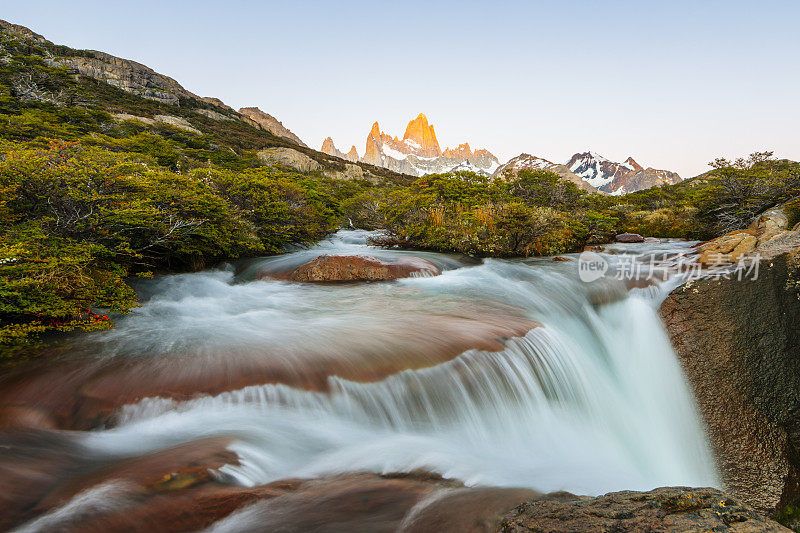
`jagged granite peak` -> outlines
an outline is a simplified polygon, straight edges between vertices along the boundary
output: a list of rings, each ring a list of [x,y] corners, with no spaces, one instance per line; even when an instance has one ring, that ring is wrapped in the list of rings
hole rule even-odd
[[[345,158],[353,162],[355,162],[359,161],[359,155],[355,145],[352,145],[350,150],[346,155],[345,153]]]
[[[377,138],[381,136],[381,133],[378,121],[375,121],[373,124],[371,129],[369,135]]]
[[[497,168],[493,176],[496,178],[506,178],[515,177],[520,170],[544,170],[552,172],[558,175],[562,178],[573,183],[578,187],[589,192],[597,192],[597,189],[582,179],[571,171],[564,165],[555,163],[544,158],[526,153],[523,153]]]
[[[467,170],[489,176],[499,165],[498,159],[487,150],[483,149],[472,151],[468,143],[462,143],[454,149],[441,150],[434,128],[424,114],[420,114],[408,123],[403,138],[392,136],[381,130],[378,121],[374,122],[366,138],[364,155],[359,159],[357,149],[353,146],[347,154],[339,155],[331,151],[332,155],[355,161],[359,161],[403,173],[417,176],[433,173],[449,172],[455,170]]]
[[[265,130],[277,136],[285,138],[303,147],[308,147],[304,142],[274,117],[264,112],[257,107],[249,107],[239,109],[240,114],[252,120]]]
[[[447,148],[441,153],[445,157],[463,159],[468,159],[473,157],[473,153],[468,143],[462,143],[453,149]]]
[[[415,154],[422,157],[440,157],[442,154],[435,132],[433,125],[429,124],[427,118],[424,114],[420,113],[416,118],[409,122],[405,131],[403,138],[403,142],[408,145],[415,146]]]
[[[353,145],[348,153],[344,153],[337,149],[331,137],[327,137],[324,141],[320,150],[321,152],[353,162],[358,162],[359,158],[357,150]]]
[[[329,135],[323,142],[320,151],[329,155],[340,157],[341,152],[337,150],[333,141]]]

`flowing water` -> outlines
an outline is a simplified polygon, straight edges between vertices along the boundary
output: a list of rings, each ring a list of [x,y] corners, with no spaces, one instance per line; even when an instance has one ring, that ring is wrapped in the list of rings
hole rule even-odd
[[[286,478],[314,478],[349,472],[407,472],[423,469],[473,485],[531,488],[543,492],[558,490],[594,495],[614,490],[646,490],[665,485],[720,486],[714,464],[686,382],[655,309],[679,277],[637,288],[608,277],[588,284],[579,280],[577,255],[574,261],[473,259],[432,253],[383,250],[367,245],[367,232],[343,231],[311,248],[200,273],[160,277],[137,286],[144,304],[109,332],[76,339],[68,357],[71,379],[82,380],[80,393],[95,400],[109,389],[116,402],[90,430],[69,433],[77,455],[100,462],[128,458],[211,437],[224,437],[239,459],[214,470],[222,482],[253,487]],[[320,254],[369,254],[386,259],[405,254],[426,258],[444,271],[441,275],[381,283],[304,284],[268,279],[263,274],[292,268]],[[617,245],[611,252],[676,252],[691,244],[674,241],[655,245]],[[163,395],[174,377],[182,394]],[[94,365],[103,370],[82,374],[80,369]],[[619,256],[603,255],[614,267]]]

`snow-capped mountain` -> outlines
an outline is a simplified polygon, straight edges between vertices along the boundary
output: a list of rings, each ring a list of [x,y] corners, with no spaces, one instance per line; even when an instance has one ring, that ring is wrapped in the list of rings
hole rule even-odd
[[[442,151],[438,142],[433,125],[429,124],[425,115],[421,114],[408,123],[403,138],[393,137],[381,131],[378,122],[374,123],[366,139],[365,152],[359,161],[407,174],[418,176],[427,174],[466,170],[490,176],[499,166],[499,162],[495,156],[485,149],[478,149],[473,152],[468,143],[463,143],[453,149],[447,148]],[[354,146],[347,155],[339,151],[330,137],[322,144],[321,152],[348,159],[359,156]]]
[[[497,168],[493,176],[496,177],[506,178],[510,176],[516,176],[519,171],[524,170],[545,170],[556,173],[564,179],[570,181],[579,187],[590,192],[595,192],[598,190],[587,182],[583,180],[564,165],[555,163],[543,158],[529,154],[523,153]]]
[[[483,175],[504,178],[515,175],[521,170],[547,170],[555,173],[586,191],[617,195],[632,192],[667,183],[674,184],[682,179],[672,171],[645,168],[630,156],[622,163],[613,161],[593,151],[575,153],[565,165],[534,155],[523,153],[501,165],[496,157],[485,149],[472,150],[468,143],[463,143],[454,148],[441,149],[433,125],[429,124],[425,115],[421,114],[408,123],[402,139],[383,132],[375,121],[366,139],[364,155],[360,157],[355,145],[346,153],[338,149],[330,137],[326,138],[321,147],[322,152],[350,161],[366,163],[409,175],[420,176],[433,173],[468,171]]]
[[[590,151],[573,155],[566,165],[570,170],[591,185],[602,190],[606,190],[606,186],[612,182],[614,178],[621,176],[633,170],[642,168],[632,158],[628,158],[625,163],[616,163],[594,152]]]
[[[601,191],[616,195],[632,192],[667,183],[672,184],[681,181],[680,175],[670,171],[643,167],[630,156],[622,163],[614,162],[594,152],[575,153],[566,164],[570,171]]]

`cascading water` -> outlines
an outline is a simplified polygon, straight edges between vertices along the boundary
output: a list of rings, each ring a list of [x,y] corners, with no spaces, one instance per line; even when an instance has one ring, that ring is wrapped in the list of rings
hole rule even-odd
[[[328,286],[300,286],[283,282],[257,281],[231,284],[234,274],[221,272],[169,278],[148,288],[155,296],[100,343],[109,351],[169,348],[186,342],[207,351],[220,344],[250,346],[278,342],[297,346],[344,342],[336,336],[351,336],[341,348],[373,346],[385,357],[392,357],[392,337],[403,332],[383,328],[407,312],[458,313],[459,305],[513,306],[541,324],[522,338],[508,340],[502,352],[471,350],[435,366],[401,371],[376,382],[357,382],[330,375],[328,391],[308,391],[282,384],[257,385],[183,402],[166,399],[147,399],[122,409],[117,428],[85,435],[85,445],[101,453],[128,454],[214,434],[234,434],[242,465],[226,467],[224,471],[243,484],[261,484],[281,478],[366,470],[384,472],[423,468],[476,484],[532,487],[544,491],[563,489],[592,495],[615,489],[647,489],[667,484],[718,485],[713,463],[686,384],[653,306],[641,297],[625,295],[615,284],[596,287],[602,293],[618,291],[606,305],[592,305],[593,286],[577,281],[573,264],[487,260],[484,264],[448,270],[436,278],[408,279],[392,284]],[[364,246],[339,243],[326,249],[350,254]],[[456,266],[454,259],[428,255],[446,267]]]
[[[406,253],[369,247],[364,232],[343,232],[316,247],[223,270],[160,278],[138,287],[145,303],[134,314],[119,321],[115,329],[84,342],[85,357],[134,365],[157,362],[160,373],[212,368],[268,368],[278,376],[235,389],[200,394],[188,399],[146,398],[118,409],[109,428],[77,434],[77,442],[87,455],[107,459],[135,456],[211,436],[233,437],[229,447],[240,459],[217,470],[224,481],[251,486],[291,477],[317,477],[346,472],[406,472],[423,468],[469,484],[531,488],[544,492],[559,490],[591,495],[622,489],[643,490],[666,485],[719,486],[714,463],[689,390],[655,310],[666,289],[658,285],[628,291],[622,282],[604,279],[588,284],[577,279],[577,262],[554,262],[548,259],[476,261],[438,254],[413,252],[440,266],[443,275],[388,283],[319,285],[259,279],[259,274],[294,267],[317,255],[366,253],[383,258]],[[511,325],[522,334],[489,339],[497,348],[472,341]],[[687,245],[675,242],[662,245],[667,252]]]

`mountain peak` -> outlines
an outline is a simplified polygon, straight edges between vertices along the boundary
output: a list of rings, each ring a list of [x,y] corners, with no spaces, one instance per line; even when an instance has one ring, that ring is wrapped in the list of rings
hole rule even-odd
[[[442,153],[436,137],[434,127],[428,123],[427,117],[421,112],[417,117],[408,123],[405,133],[403,137],[403,142],[411,141],[417,145],[415,150],[418,155],[424,157],[437,157],[442,155]]]
[[[438,142],[435,131],[424,113],[420,113],[417,117],[409,121],[403,137],[393,136],[381,130],[378,121],[374,122],[366,139],[364,155],[360,158],[354,145],[347,154],[338,150],[328,138],[324,141],[322,151],[350,161],[357,161],[385,168],[397,172],[419,176],[426,174],[466,170],[490,176],[500,164],[496,157],[485,149],[472,150],[469,143],[461,143],[455,148],[442,151]]]
[[[320,150],[322,152],[331,155],[335,155],[336,150],[335,145],[331,137],[329,136],[324,140]]]
[[[373,124],[369,135],[374,137],[379,138],[381,134],[379,124],[376,120]]]
[[[631,157],[630,156],[624,161],[623,165],[627,166],[636,171],[643,170],[643,167]]]

